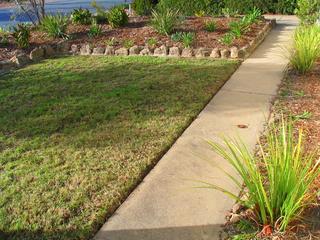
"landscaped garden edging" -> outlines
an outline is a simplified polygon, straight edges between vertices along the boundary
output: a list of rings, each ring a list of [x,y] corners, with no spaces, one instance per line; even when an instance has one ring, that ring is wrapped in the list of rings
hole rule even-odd
[[[111,46],[103,47],[92,47],[89,43],[85,44],[71,44],[67,41],[62,41],[56,44],[39,46],[35,48],[28,54],[21,51],[16,51],[15,55],[11,59],[0,61],[0,73],[5,73],[9,71],[26,65],[33,62],[37,62],[41,60],[61,55],[86,55],[125,56],[145,56],[168,57],[197,58],[222,59],[238,59],[242,60],[248,57],[265,38],[273,27],[276,25],[276,20],[274,19],[265,22],[266,23],[255,39],[245,46],[240,48],[234,46],[219,48],[207,48],[203,47],[199,48],[182,48],[175,46],[172,47],[164,45],[153,48],[146,46],[138,46],[136,45],[129,48],[122,47],[117,49]]]

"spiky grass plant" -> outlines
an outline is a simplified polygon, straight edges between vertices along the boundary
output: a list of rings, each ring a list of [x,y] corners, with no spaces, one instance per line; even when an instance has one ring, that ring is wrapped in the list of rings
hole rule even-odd
[[[297,29],[295,33],[294,40],[293,49],[291,50],[290,59],[291,64],[295,70],[302,74],[306,73],[312,69],[315,63],[320,56],[320,26],[314,25],[310,26],[302,26]]]
[[[156,31],[161,34],[169,36],[174,30],[174,28],[178,25],[179,21],[179,11],[177,10],[173,10],[168,8],[162,7],[160,4],[157,9],[152,11],[152,15],[151,24]]]
[[[285,231],[287,227],[291,222],[299,217],[312,198],[310,195],[310,188],[315,179],[320,173],[318,166],[320,162],[315,163],[314,154],[307,153],[303,149],[303,134],[300,129],[297,137],[295,137],[291,121],[282,120],[280,124],[270,126],[266,138],[266,144],[260,144],[260,157],[250,152],[244,143],[240,140],[224,139],[224,144],[209,142],[215,152],[216,152],[229,162],[238,174],[241,180],[239,181],[228,173],[226,173],[237,186],[241,187],[243,183],[248,192],[248,199],[244,201],[237,196],[227,190],[215,185],[207,184],[207,187],[222,191],[231,197],[242,203],[253,210],[259,223],[264,226],[269,226],[279,231]]]

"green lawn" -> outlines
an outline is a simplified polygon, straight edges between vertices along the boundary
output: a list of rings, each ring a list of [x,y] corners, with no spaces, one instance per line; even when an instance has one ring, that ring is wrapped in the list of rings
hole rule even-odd
[[[88,239],[95,233],[126,197],[203,108],[238,66],[237,61],[186,60],[143,57],[134,58],[78,57],[67,57],[58,59],[48,60],[0,77],[0,239]]]

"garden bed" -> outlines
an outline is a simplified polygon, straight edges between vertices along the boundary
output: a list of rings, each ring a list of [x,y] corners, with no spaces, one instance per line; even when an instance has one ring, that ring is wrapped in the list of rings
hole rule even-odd
[[[278,122],[282,117],[293,120],[294,133],[298,134],[299,128],[303,130],[305,142],[304,147],[306,153],[317,153],[314,157],[315,162],[319,159],[320,155],[319,148],[320,150],[320,111],[319,107],[320,99],[319,90],[320,92],[320,63],[319,61],[311,72],[304,75],[300,75],[291,70],[289,71],[280,88],[278,96],[273,107],[273,112],[272,121]],[[320,210],[319,206],[320,200],[319,195],[320,175],[314,183],[309,196],[312,197],[313,205],[309,205],[301,218],[291,223],[286,233],[280,233],[274,232],[273,235],[261,237],[256,239],[294,240],[297,239],[305,240],[312,239],[319,239],[320,233],[320,219],[319,221]],[[228,221],[225,227],[225,231],[229,238],[227,239],[253,239],[258,234],[259,230],[256,225],[249,221],[251,211],[242,210],[239,204],[235,204],[227,217]],[[231,217],[239,214],[243,216],[242,220]],[[261,143],[265,142],[265,136],[261,136]]]
[[[109,39],[114,39],[114,43],[113,47],[116,49],[123,47],[129,39],[131,45],[143,46],[147,46],[150,39],[155,40],[154,48],[164,45],[168,47],[177,47],[182,48],[182,44],[178,42],[173,41],[170,36],[161,35],[154,30],[150,25],[149,21],[150,19],[146,17],[131,17],[129,23],[124,27],[113,29],[108,25],[106,24],[101,25],[102,29],[102,34],[94,38],[89,38],[88,33],[90,26],[82,25],[68,25],[68,33],[71,39],[67,41],[70,45],[75,44],[81,45],[84,44],[90,44],[92,48],[97,47],[107,47]],[[189,17],[175,30],[178,32],[194,32],[196,37],[192,47],[193,49],[204,48],[212,49],[217,48],[228,48],[220,40],[229,30],[229,23],[236,20],[240,20],[237,18],[227,18],[223,17],[214,19],[217,25],[217,29],[213,32],[209,32],[204,29],[206,22],[214,18],[206,17]],[[238,38],[233,41],[232,46],[240,49],[247,46],[261,35],[261,33],[270,22],[263,19],[258,22],[251,25],[248,31],[245,32],[241,38]],[[49,38],[45,33],[38,31],[33,31],[30,40],[30,47],[24,51],[29,54],[32,49],[46,45],[54,45],[62,40]],[[8,46],[0,48],[0,60],[10,59],[12,57],[16,54],[18,49],[10,37]]]

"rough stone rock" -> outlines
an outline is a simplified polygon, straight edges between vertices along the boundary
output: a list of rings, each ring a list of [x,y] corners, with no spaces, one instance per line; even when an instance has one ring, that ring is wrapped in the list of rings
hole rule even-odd
[[[88,44],[84,44],[86,45],[82,45],[80,49],[80,55],[90,55],[92,53],[92,49],[90,45]]]
[[[97,47],[93,49],[92,54],[93,55],[103,55],[105,52],[105,48],[101,47]]]
[[[230,50],[230,57],[234,59],[239,58],[239,49],[236,47],[231,47]]]
[[[49,45],[45,46],[44,45],[45,56],[47,57],[51,57],[55,55],[55,51],[53,47]]]
[[[212,58],[220,58],[221,57],[220,50],[218,48],[214,48],[211,53],[210,56]]]
[[[14,69],[16,66],[17,65],[13,62],[9,60],[2,60],[4,61],[0,61],[0,72],[5,72],[9,70]]]
[[[23,66],[29,63],[30,61],[30,60],[27,54],[23,53],[19,53],[21,54],[16,55],[9,60],[14,63],[19,67]]]
[[[143,56],[145,56],[152,55],[152,54],[151,50],[147,47],[145,48],[140,51],[140,55]]]
[[[105,53],[103,54],[110,56],[110,55],[114,55],[115,53],[115,49],[111,46],[107,46],[105,50]]]
[[[232,215],[229,221],[230,221],[231,224],[234,224],[240,221],[241,219],[241,215],[236,214],[232,214]]]
[[[160,47],[155,49],[154,52],[154,56],[167,56],[168,54],[168,47],[167,47],[164,45],[163,45]]]
[[[115,55],[120,56],[127,56],[129,54],[129,50],[126,48],[122,48],[115,50]]]
[[[221,53],[221,58],[225,59],[230,57],[230,50],[228,49],[223,49],[219,52]]]
[[[232,209],[232,213],[236,214],[240,212],[240,210],[244,207],[239,203],[237,203],[233,205]]]
[[[184,48],[182,51],[181,56],[184,57],[188,58],[189,56],[189,58],[194,56],[194,52],[192,48]]]
[[[69,51],[70,47],[70,43],[69,43],[65,41],[62,41],[58,43],[57,46],[57,53],[60,54],[67,54]]]
[[[74,56],[75,55],[79,53],[79,46],[76,44],[72,44],[71,47],[71,52]]]
[[[194,55],[198,58],[202,58],[207,57],[210,55],[211,51],[210,49],[204,48],[200,48],[196,50],[196,54]]]
[[[129,50],[129,55],[139,55],[141,48],[139,46],[135,45],[136,46],[132,46]]]
[[[43,48],[37,48],[33,49],[30,53],[30,59],[33,61],[38,61],[44,58],[45,52]]]
[[[181,53],[181,51],[179,47],[171,47],[169,50],[169,56],[175,57],[179,57]]]

